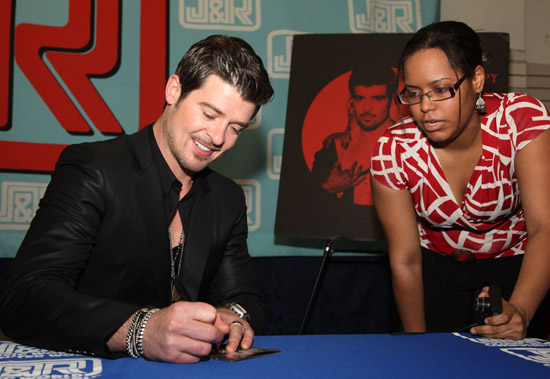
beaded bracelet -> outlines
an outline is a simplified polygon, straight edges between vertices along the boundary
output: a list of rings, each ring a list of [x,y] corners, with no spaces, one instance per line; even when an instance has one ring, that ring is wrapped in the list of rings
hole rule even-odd
[[[136,327],[136,325],[140,316],[142,312],[142,310],[138,310],[134,315],[132,318],[128,331],[126,338],[126,350],[128,355],[133,358],[139,358],[139,355],[136,354],[133,348],[133,343]]]
[[[159,310],[158,308],[142,308],[135,313],[131,321],[128,331],[126,339],[126,350],[129,356],[136,359],[144,356],[143,349],[143,337],[145,328],[147,323],[149,319],[155,312]]]
[[[148,309],[140,323],[137,341],[137,349],[139,356],[143,357],[144,356],[143,349],[143,337],[146,325],[149,319],[153,314],[159,310],[158,308]]]

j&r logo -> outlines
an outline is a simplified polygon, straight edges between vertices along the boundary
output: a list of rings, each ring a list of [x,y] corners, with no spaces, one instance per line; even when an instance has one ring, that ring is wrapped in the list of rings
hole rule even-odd
[[[516,356],[533,362],[540,363],[550,368],[550,348],[530,347],[532,348],[505,348],[501,349],[502,351]]]
[[[269,33],[267,42],[268,48],[268,57],[267,62],[269,75],[273,78],[284,78],[288,79],[290,75],[292,46],[293,36],[296,34],[302,34],[304,33],[290,30],[277,30]]]
[[[348,0],[348,7],[350,22],[350,28],[353,33],[362,33],[366,32],[383,33],[394,33],[398,32],[405,33],[412,33],[421,28],[421,11],[420,0]]]
[[[101,360],[97,358],[79,356],[72,354],[52,351],[20,345],[10,342],[0,342],[0,378],[56,378],[77,379],[97,377],[103,373],[103,369]]]
[[[43,196],[48,183],[12,182],[4,181],[1,186],[0,199],[0,230],[27,230],[31,221],[35,214],[38,207],[39,201]]]
[[[249,232],[256,230],[260,227],[261,223],[261,186],[258,180],[250,179],[238,179],[234,181],[241,186],[245,195],[247,207],[247,220],[248,228]]]
[[[259,29],[261,25],[261,13],[260,8],[261,0],[180,0],[179,5],[179,20],[182,27],[192,29],[218,29],[244,31],[254,31]]]
[[[101,361],[96,358],[74,358],[72,359],[57,359],[43,360],[21,361],[10,361],[0,362],[0,377],[11,378],[30,377],[40,378],[45,377],[52,378],[56,377],[69,378],[75,378],[96,377],[102,373]]]
[[[284,129],[280,128],[270,130],[267,137],[267,173],[268,177],[275,180],[279,180],[281,171],[282,159],[282,150],[284,135]]]

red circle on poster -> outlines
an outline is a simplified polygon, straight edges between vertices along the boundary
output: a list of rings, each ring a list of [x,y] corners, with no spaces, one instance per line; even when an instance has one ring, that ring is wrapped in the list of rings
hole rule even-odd
[[[323,141],[329,134],[340,131],[345,131],[347,124],[347,113],[346,105],[349,99],[348,81],[352,71],[348,71],[329,82],[317,95],[308,109],[304,122],[302,130],[302,149],[305,161],[310,171],[312,169],[315,153],[321,149]]]
[[[332,133],[345,131],[348,121],[348,117],[347,104],[350,98],[348,83],[351,72],[351,70],[340,75],[328,83],[317,95],[312,102],[307,111],[304,121],[302,131],[302,152],[308,168],[311,172],[315,153],[320,150],[324,139]],[[390,109],[390,119],[399,121],[400,117],[398,107],[393,100]],[[409,114],[407,106],[401,106],[402,117],[406,117]]]

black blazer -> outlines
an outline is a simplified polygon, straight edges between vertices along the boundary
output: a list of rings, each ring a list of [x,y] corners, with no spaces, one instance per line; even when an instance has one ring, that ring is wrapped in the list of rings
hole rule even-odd
[[[104,356],[112,356],[105,347],[106,340],[134,311],[145,306],[164,307],[170,305],[170,269],[168,227],[162,190],[150,143],[151,134],[148,127],[139,132],[112,140],[68,146],[61,154],[44,197],[10,269],[0,304],[0,328],[8,336],[20,343],[57,350],[82,350]],[[216,306],[235,300],[249,311],[256,334],[265,329],[266,315],[255,282],[255,276],[246,243],[247,233],[246,206],[243,191],[237,184],[209,169],[198,174],[199,188],[186,237],[183,266],[178,282],[184,300],[207,302]]]

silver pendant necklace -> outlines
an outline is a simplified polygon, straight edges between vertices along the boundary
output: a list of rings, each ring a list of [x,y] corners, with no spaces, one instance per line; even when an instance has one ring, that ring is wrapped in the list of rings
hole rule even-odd
[[[171,264],[170,270],[171,280],[171,298],[172,302],[175,302],[181,300],[181,296],[178,291],[175,285],[176,278],[179,276],[181,269],[182,261],[182,257],[184,242],[185,237],[183,227],[181,232],[179,244],[174,248],[171,247],[171,233],[169,227],[168,231],[169,239],[170,265]]]

